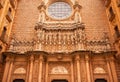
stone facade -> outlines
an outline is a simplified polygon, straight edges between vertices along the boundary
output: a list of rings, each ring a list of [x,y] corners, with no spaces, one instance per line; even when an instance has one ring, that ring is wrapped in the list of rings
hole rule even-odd
[[[118,56],[115,54],[119,54],[114,48],[112,35],[109,23],[112,19],[108,20],[106,13],[107,10],[106,5],[106,1],[102,0],[59,0],[61,1],[55,0],[19,0],[16,8],[16,12],[12,26],[12,32],[10,29],[10,38],[8,42],[7,49],[2,54],[3,62],[4,66],[1,66],[4,71],[2,78],[2,82],[100,82],[98,81],[105,82],[120,82],[119,76],[120,77],[119,71],[120,69]],[[70,17],[63,19],[54,19],[49,15],[48,8],[51,4],[56,2],[64,2],[70,5],[72,11]],[[115,45],[116,45],[118,51],[120,51],[118,47],[119,41],[116,41]]]
[[[4,82],[8,81],[13,82],[14,79],[24,79],[25,81],[26,82],[51,82],[51,81],[56,79],[60,80],[64,79],[68,81],[69,82],[93,82],[97,79],[102,79],[100,78],[107,80],[107,82],[118,82],[116,75],[115,68],[114,56],[115,52],[96,53],[88,51],[77,51],[69,53],[49,53],[41,51],[31,51],[33,52],[28,52],[24,54],[19,54],[8,52],[6,52],[3,54],[7,56],[6,61],[6,66],[4,74],[3,81]],[[10,76],[7,78],[5,77]]]

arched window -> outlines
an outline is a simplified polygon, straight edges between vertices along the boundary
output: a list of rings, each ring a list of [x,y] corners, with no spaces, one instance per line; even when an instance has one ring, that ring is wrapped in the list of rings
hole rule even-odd
[[[5,26],[2,31],[2,33],[0,37],[0,39],[4,42],[5,41],[5,37],[7,30]]]
[[[116,38],[120,37],[120,33],[117,25],[114,27]]]
[[[21,79],[17,79],[13,80],[13,82],[25,82],[25,80]]]
[[[0,44],[0,53],[2,50],[2,46]]]

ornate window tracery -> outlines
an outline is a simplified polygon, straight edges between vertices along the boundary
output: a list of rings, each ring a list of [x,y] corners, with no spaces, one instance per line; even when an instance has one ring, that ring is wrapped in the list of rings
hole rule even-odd
[[[69,17],[72,11],[72,9],[69,4],[68,4],[64,2],[56,2],[52,4],[48,7],[48,13],[52,18],[59,19],[63,19]]]

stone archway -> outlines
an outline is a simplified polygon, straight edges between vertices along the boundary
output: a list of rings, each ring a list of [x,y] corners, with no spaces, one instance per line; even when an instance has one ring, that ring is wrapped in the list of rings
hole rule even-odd
[[[25,80],[21,79],[17,79],[13,80],[13,82],[25,82]]]
[[[96,79],[95,82],[107,82],[107,80],[103,79]]]
[[[55,79],[50,82],[69,82],[65,79]]]

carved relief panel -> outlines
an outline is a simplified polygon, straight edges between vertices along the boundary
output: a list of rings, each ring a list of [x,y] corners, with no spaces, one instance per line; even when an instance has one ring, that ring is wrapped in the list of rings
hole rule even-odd
[[[70,66],[70,62],[50,62],[49,65],[49,74],[70,74],[71,71]]]
[[[49,75],[48,81],[49,79],[49,82],[55,79],[65,79],[69,81],[70,82],[71,78],[70,77],[71,71],[70,62],[51,62],[47,65],[49,66],[48,69],[48,75],[49,73],[48,77]]]

